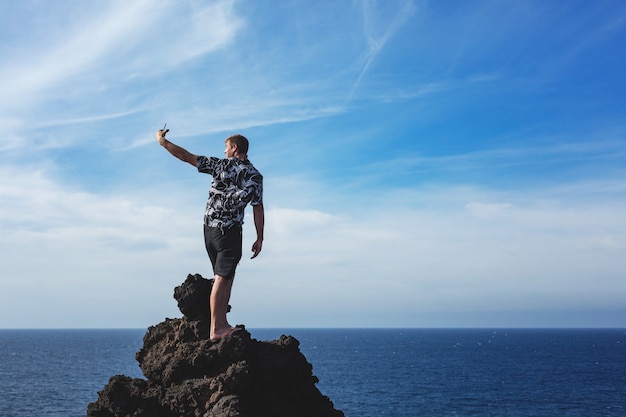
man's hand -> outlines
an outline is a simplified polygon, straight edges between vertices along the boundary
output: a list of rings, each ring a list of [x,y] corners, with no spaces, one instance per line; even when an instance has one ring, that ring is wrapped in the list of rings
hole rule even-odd
[[[264,208],[263,204],[253,205],[253,213],[257,239],[252,246],[253,257],[252,255],[251,259],[253,259],[261,252],[262,248],[263,239],[264,233]]]
[[[165,135],[169,132],[169,129],[161,129],[156,132],[156,138],[157,142],[167,150],[170,154],[184,162],[186,162],[195,167],[197,162],[197,156],[189,152],[183,148],[173,143],[166,139]]]
[[[168,131],[169,133],[169,129],[163,130],[161,129],[157,131],[156,135],[156,139],[158,143],[162,146],[164,145],[166,140],[165,136]]]
[[[258,256],[262,249],[262,240],[256,240],[252,246],[252,248],[253,256],[250,258],[253,259]]]

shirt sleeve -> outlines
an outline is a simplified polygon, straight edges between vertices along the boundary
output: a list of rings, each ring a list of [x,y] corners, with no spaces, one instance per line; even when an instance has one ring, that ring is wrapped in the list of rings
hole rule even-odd
[[[200,173],[204,173],[208,174],[215,175],[217,166],[218,166],[220,159],[215,157],[197,156],[196,163],[197,168]]]
[[[253,206],[255,206],[263,204],[263,178],[260,173],[255,173],[257,174],[253,177],[253,181],[257,184],[255,185],[252,196],[250,203]]]

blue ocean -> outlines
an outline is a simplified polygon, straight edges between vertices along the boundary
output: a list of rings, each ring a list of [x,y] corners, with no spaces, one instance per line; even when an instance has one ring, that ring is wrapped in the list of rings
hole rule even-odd
[[[348,417],[388,416],[401,417],[434,416],[585,416],[626,416],[626,329],[540,329],[253,329],[249,329],[254,339],[273,340],[283,334],[294,335],[301,343],[301,350],[313,366],[314,373],[320,380],[318,387]],[[142,345],[143,330],[0,330],[0,417],[72,417],[85,416],[88,403],[93,402],[110,377],[117,374],[143,377],[134,356]]]

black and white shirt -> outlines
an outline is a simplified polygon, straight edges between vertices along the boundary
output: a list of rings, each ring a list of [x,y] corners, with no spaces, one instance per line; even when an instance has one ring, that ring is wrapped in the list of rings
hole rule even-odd
[[[207,226],[213,227],[228,228],[234,225],[243,225],[245,208],[249,202],[252,206],[263,204],[263,177],[257,169],[253,166],[249,160],[243,160],[235,157],[223,159],[212,157],[198,156],[196,163],[199,172],[211,174],[213,178],[206,207],[204,221]]]

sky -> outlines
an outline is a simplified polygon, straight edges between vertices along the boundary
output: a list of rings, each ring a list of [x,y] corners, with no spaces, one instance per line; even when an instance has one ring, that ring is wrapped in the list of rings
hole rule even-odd
[[[265,238],[262,253],[252,261],[248,256],[255,234],[250,208],[244,226],[244,254],[234,283],[229,321],[252,328],[359,327],[626,327],[626,3],[619,1],[419,1],[399,0],[275,1],[271,0],[169,1],[0,0],[0,127],[0,328],[143,328],[180,315],[172,291],[190,274],[213,275],[202,237],[202,221],[211,178],[170,156],[155,140],[155,132],[167,123],[169,140],[198,155],[223,156],[225,137],[241,133],[250,139],[249,159],[264,175]]]

